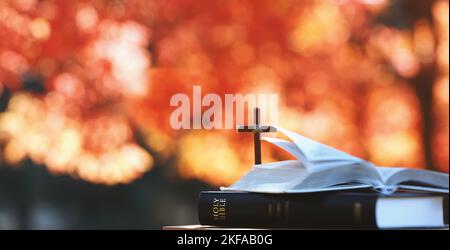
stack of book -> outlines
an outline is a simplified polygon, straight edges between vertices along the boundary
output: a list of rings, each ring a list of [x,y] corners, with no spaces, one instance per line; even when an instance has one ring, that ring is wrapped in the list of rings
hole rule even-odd
[[[368,192],[337,192],[298,194],[268,194],[227,191],[200,192],[199,199],[198,212],[200,224],[231,228],[329,228],[333,229],[340,228],[379,228],[383,229],[392,228],[440,228],[448,226],[448,195],[438,195],[419,193],[400,192],[394,195],[386,196]]]
[[[374,164],[319,143],[283,128],[277,127],[278,131],[288,137],[291,141],[270,137],[261,138],[291,153],[297,159],[263,164],[255,164],[252,169],[234,184],[219,191],[206,191],[200,193],[198,203],[199,224],[212,226],[232,228],[377,228],[385,229],[392,228],[448,228],[448,195],[449,181],[448,174],[425,170],[405,168],[379,167]]]

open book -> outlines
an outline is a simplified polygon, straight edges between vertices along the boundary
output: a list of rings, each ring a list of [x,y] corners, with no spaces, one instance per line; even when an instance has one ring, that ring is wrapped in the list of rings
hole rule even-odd
[[[300,193],[365,188],[371,188],[384,194],[390,194],[400,189],[441,193],[448,193],[449,185],[449,175],[444,173],[408,168],[378,167],[369,162],[307,138],[283,128],[276,127],[278,131],[287,136],[292,141],[269,137],[261,138],[287,151],[297,159],[256,165],[238,181],[229,187],[222,187],[221,190],[230,190],[269,193]]]

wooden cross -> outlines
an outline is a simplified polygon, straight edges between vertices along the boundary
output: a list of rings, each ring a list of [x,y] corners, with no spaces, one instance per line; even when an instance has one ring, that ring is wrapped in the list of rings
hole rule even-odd
[[[254,150],[255,164],[261,164],[261,133],[270,132],[276,132],[276,128],[272,126],[264,126],[260,125],[260,110],[257,106],[254,110],[254,117],[255,125],[248,125],[238,126],[237,132],[252,132],[254,135]]]

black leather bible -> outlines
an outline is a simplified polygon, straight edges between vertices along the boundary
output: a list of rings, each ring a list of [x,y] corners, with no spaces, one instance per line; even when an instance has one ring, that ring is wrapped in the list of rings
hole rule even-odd
[[[398,192],[390,196],[385,196],[375,192],[328,192],[285,194],[270,194],[229,191],[209,191],[199,193],[198,207],[199,224],[226,227],[287,228],[422,228],[436,228],[448,226],[448,194],[435,194]]]

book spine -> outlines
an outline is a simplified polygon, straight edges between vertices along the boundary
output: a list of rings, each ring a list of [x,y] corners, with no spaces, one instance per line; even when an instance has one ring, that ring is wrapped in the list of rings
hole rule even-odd
[[[270,228],[353,228],[376,228],[375,209],[376,197],[372,196],[356,196],[310,194],[298,196],[292,195],[272,195],[266,194],[244,193],[210,192],[201,192],[199,196],[198,207],[199,222],[203,225],[210,225],[226,227],[247,227]]]

